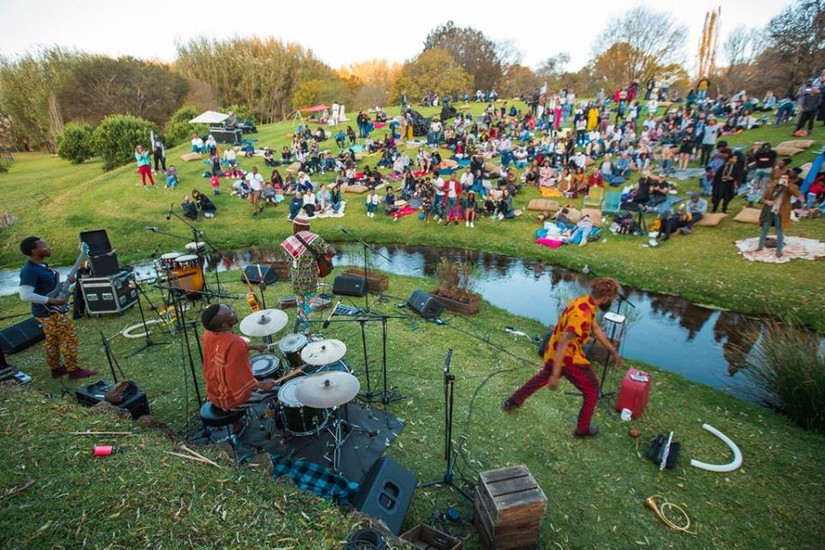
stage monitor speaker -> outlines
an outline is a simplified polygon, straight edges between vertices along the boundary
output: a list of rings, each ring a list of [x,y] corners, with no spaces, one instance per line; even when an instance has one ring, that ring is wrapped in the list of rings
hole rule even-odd
[[[12,354],[27,348],[45,338],[42,326],[36,319],[32,317],[0,331],[0,345],[5,353]]]
[[[363,297],[366,293],[366,280],[364,276],[346,275],[336,276],[333,283],[333,294],[346,296]]]
[[[407,301],[407,305],[423,318],[428,319],[438,318],[444,310],[444,306],[430,294],[422,290],[415,290]]]
[[[274,284],[278,279],[276,271],[271,266],[262,264],[251,264],[244,267],[245,277],[241,275],[241,282],[246,283],[247,279],[252,284],[258,284],[263,281],[266,285]]]
[[[417,479],[414,474],[392,459],[387,457],[382,457],[373,466],[363,480],[354,502],[356,508],[361,512],[367,515],[384,521],[392,533],[399,535],[405,517],[409,508],[413,494],[417,484]]]

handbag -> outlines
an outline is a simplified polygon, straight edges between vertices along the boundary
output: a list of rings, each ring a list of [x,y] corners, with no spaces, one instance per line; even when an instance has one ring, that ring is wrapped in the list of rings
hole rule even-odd
[[[333,253],[322,254],[314,250],[300,235],[296,234],[295,237],[308,249],[315,259],[318,267],[318,275],[321,279],[331,274],[334,268],[332,261]]]

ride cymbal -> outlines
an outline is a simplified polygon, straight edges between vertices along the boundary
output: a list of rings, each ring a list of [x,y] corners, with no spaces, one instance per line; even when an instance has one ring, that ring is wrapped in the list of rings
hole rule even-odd
[[[240,331],[247,336],[254,337],[258,337],[269,336],[283,329],[288,323],[288,316],[284,311],[277,309],[268,309],[255,312],[249,315],[242,320],[240,324]]]
[[[341,340],[328,339],[308,343],[301,351],[301,358],[306,364],[314,366],[321,366],[336,362],[345,356],[347,349],[345,344]]]
[[[336,371],[312,374],[301,379],[295,391],[295,395],[302,405],[315,408],[329,408],[339,406],[349,402],[360,392],[360,384],[357,378],[349,373]]]

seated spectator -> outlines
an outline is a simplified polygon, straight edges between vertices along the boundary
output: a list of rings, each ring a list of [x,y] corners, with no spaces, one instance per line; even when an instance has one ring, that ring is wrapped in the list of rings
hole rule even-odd
[[[179,182],[179,180],[176,168],[174,165],[170,165],[166,172],[165,188],[168,190],[174,190]]]
[[[576,244],[580,246],[585,246],[588,241],[588,237],[593,227],[593,222],[589,216],[585,214],[581,218],[576,224],[571,236],[565,239],[565,243],[570,244]]]
[[[278,195],[274,187],[271,182],[266,182],[263,190],[262,197],[265,205],[270,204],[275,205],[278,201]]]
[[[205,218],[213,218],[216,212],[216,206],[207,195],[201,193],[196,189],[192,191],[192,197],[196,203],[198,208]]]
[[[652,183],[650,189],[650,199],[647,203],[647,207],[655,207],[665,202],[670,189],[670,184],[667,182],[665,174],[659,174],[657,178]]]
[[[388,185],[386,192],[383,203],[384,203],[384,211],[386,215],[391,215],[397,212],[399,208],[396,204],[396,198],[392,187]]]
[[[320,214],[330,209],[331,209],[331,194],[326,184],[322,184],[316,196],[316,202],[317,210]]]
[[[304,203],[303,197],[300,191],[296,191],[293,197],[290,202],[289,206],[289,210],[288,219],[293,220],[300,214],[303,207]]]
[[[205,149],[203,140],[200,136],[193,132],[191,142],[192,152],[199,153],[204,153]]]
[[[303,193],[303,209],[306,216],[310,218],[314,217],[317,210],[316,197],[311,188]]]
[[[277,161],[275,161],[272,151],[268,147],[264,147],[263,151],[263,155],[264,161],[267,166],[273,167],[278,165]]]
[[[182,202],[181,206],[184,216],[192,220],[198,220],[198,213],[197,204],[192,201],[189,195],[185,195]]]
[[[240,198],[245,199],[249,197],[251,190],[245,179],[237,179],[233,184],[233,191],[231,194]]]
[[[287,165],[292,163],[292,153],[288,146],[284,145],[281,152],[281,164]]]
[[[691,233],[692,225],[699,221],[706,214],[708,206],[708,201],[702,197],[698,191],[692,191],[689,196],[690,197],[686,205],[687,212],[691,217],[688,224],[685,225],[682,232],[687,234]]]
[[[346,203],[343,199],[340,183],[336,183],[333,187],[330,194],[331,196],[331,208],[334,213],[342,213]]]
[[[217,153],[217,144],[215,138],[210,133],[205,143],[206,151],[211,155]]]

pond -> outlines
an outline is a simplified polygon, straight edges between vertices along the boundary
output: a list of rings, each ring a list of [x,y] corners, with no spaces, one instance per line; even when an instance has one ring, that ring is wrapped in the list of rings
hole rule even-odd
[[[749,350],[755,345],[762,321],[739,313],[713,310],[695,305],[679,297],[646,292],[624,287],[630,305],[623,305],[621,311],[626,317],[621,352],[623,357],[642,361],[682,375],[691,380],[709,385],[741,397],[747,397],[748,382],[743,375],[736,375],[735,363],[741,356],[741,350]],[[476,266],[477,278],[474,290],[492,304],[513,314],[512,329],[521,330],[516,315],[536,320],[546,325],[554,324],[563,305],[571,298],[586,293],[590,277],[560,268],[489,253],[419,247],[391,246],[376,248],[377,254],[370,253],[369,268],[401,275],[433,277],[441,257],[470,262]],[[235,264],[266,263],[277,256],[271,250],[249,249],[208,256],[208,271],[235,269]],[[336,245],[340,252],[335,258],[336,266],[363,266],[363,252],[359,245]],[[17,293],[18,272],[11,270],[0,270],[0,296]],[[151,261],[135,265],[137,279],[155,277]],[[434,282],[421,283],[424,290],[434,290]],[[603,327],[608,335],[613,327],[608,323]]]

